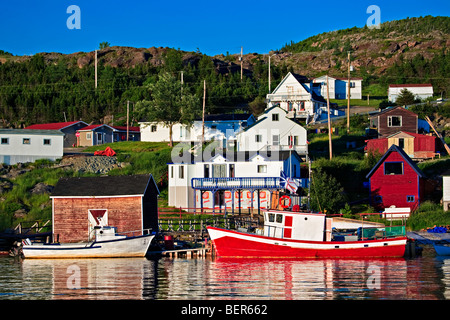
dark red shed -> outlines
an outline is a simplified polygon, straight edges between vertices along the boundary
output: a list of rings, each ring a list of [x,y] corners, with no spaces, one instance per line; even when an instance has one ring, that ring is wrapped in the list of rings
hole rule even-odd
[[[370,189],[370,201],[372,206],[379,210],[393,206],[400,208],[408,207],[413,211],[419,207],[425,187],[425,177],[423,173],[405,152],[401,148],[396,145],[392,145],[379,161],[372,169],[366,177],[369,179]]]

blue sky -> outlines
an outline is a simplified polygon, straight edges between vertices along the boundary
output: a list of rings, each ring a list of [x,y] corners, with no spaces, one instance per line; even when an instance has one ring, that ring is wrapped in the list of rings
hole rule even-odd
[[[343,1],[314,0],[298,1],[238,1],[232,0],[222,1],[217,4],[212,1],[145,1],[129,0],[125,1],[81,0],[18,0],[16,1],[3,1],[0,7],[0,49],[19,55],[32,55],[39,52],[52,52],[71,53],[81,51],[87,52],[97,49],[100,42],[107,41],[112,45],[138,47],[170,47],[190,51],[199,51],[209,55],[232,53],[239,53],[242,45],[244,53],[267,53],[271,50],[279,49],[292,40],[296,42],[323,32],[347,28],[355,26],[363,27],[370,16],[366,11],[370,5],[377,5],[380,9],[380,22],[427,15],[438,16],[450,16],[450,0],[433,0],[423,1],[413,0],[367,1],[363,0]],[[80,7],[80,21],[81,29],[69,29],[66,21],[73,15],[66,11],[71,4]]]

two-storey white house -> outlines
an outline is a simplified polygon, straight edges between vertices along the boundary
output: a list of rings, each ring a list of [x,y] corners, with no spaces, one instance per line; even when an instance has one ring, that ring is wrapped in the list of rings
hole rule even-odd
[[[188,155],[187,159],[181,158],[168,165],[169,183],[169,197],[168,202],[169,206],[193,209],[224,209],[236,211],[243,209],[261,209],[270,207],[271,191],[283,189],[281,176],[281,170],[287,175],[297,179],[300,185],[304,187],[306,182],[300,179],[300,167],[302,160],[295,151],[264,151],[254,152],[230,152],[206,156],[202,155],[192,159]]]
[[[268,108],[278,105],[284,110],[288,112],[288,118],[299,118],[304,120],[308,123],[315,120],[316,116],[321,108],[327,108],[327,101],[321,96],[317,94],[313,88],[313,83],[304,76],[289,72],[273,91],[272,93],[266,95],[267,107]]]
[[[258,151],[295,150],[300,156],[304,157],[308,154],[307,134],[307,130],[294,119],[288,117],[289,113],[278,105],[275,105],[265,110],[252,125],[245,128],[236,135],[237,139],[237,151]]]
[[[64,133],[58,130],[44,130],[22,129],[0,129],[0,162],[9,165],[13,165],[19,163],[33,162],[39,159],[45,159],[54,160],[62,158],[64,146]]]
[[[430,84],[391,84],[388,88],[388,101],[395,102],[397,98],[400,94],[402,90],[406,89],[414,95],[416,99],[425,99],[433,96],[433,86]]]
[[[204,124],[205,130],[204,137],[204,141],[219,140],[223,141],[225,147],[225,141],[232,141],[235,139],[235,135],[244,128],[252,124],[256,121],[254,116],[250,114],[237,114],[223,114],[205,115],[205,120]],[[203,120],[195,120],[191,126],[180,124],[174,124],[172,128],[172,138],[174,142],[198,142],[202,141],[203,124]],[[160,122],[140,122],[141,137],[141,141],[160,142],[168,142],[170,139],[169,128]]]
[[[324,75],[320,77],[313,79],[313,87],[315,92],[326,99],[328,93],[330,99],[348,99],[348,85],[349,81],[345,78],[337,78]],[[362,99],[362,78],[350,78],[350,99]],[[327,76],[328,78],[328,85],[329,87],[327,91]]]

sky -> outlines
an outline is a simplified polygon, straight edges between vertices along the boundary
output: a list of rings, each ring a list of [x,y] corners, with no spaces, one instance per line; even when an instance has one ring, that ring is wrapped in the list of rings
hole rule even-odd
[[[98,49],[101,42],[109,42],[111,46],[127,46],[140,48],[167,47],[189,51],[197,51],[210,55],[240,53],[242,47],[244,53],[265,53],[282,48],[286,43],[301,41],[311,36],[325,32],[354,27],[363,27],[369,18],[373,18],[374,11],[366,12],[370,5],[376,5],[379,9],[379,19],[381,23],[388,21],[429,15],[434,16],[450,16],[450,0],[408,0],[376,0],[330,1],[326,0],[288,1],[265,0],[257,1],[243,1],[227,0],[218,2],[208,1],[186,1],[88,0],[17,0],[13,1],[1,0],[0,11],[0,49],[16,55],[33,55],[40,52],[49,52],[72,53],[81,51],[88,52]],[[73,4],[80,10],[69,10]]]

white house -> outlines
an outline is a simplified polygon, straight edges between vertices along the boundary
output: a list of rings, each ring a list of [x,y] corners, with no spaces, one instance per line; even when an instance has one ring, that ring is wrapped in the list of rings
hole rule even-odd
[[[252,124],[256,121],[253,115],[245,114],[220,114],[218,115],[205,115],[205,141],[216,140],[234,140],[237,133],[247,126]],[[172,126],[172,139],[176,142],[198,142],[202,140],[203,122],[202,120],[195,120],[191,126],[176,124]],[[165,126],[162,122],[141,122],[139,123],[141,130],[141,141],[161,142],[170,140],[169,127]]]
[[[168,205],[177,207],[193,209],[205,208],[214,209],[229,209],[233,210],[270,208],[271,191],[282,189],[280,175],[281,171],[293,178],[298,179],[300,186],[305,187],[307,182],[300,178],[300,165],[302,161],[295,151],[286,151],[272,152],[228,152],[224,154],[217,154],[208,156],[202,155],[192,160],[190,155],[185,159],[181,158],[168,165],[169,172]]]
[[[82,121],[72,121],[70,122],[48,123],[42,124],[38,124],[30,125],[24,129],[43,130],[59,130],[65,134],[64,139],[64,148],[72,147],[77,145],[77,138],[76,134],[78,129],[79,130],[89,125]]]
[[[447,171],[443,176],[443,207],[444,211],[450,211],[450,171]]]
[[[348,89],[348,79],[344,78],[337,78],[328,76],[329,94],[329,99],[347,99]],[[326,99],[327,97],[327,76],[326,75],[313,79],[313,88],[315,93],[321,96]],[[350,99],[362,99],[362,78],[350,78]]]
[[[244,151],[291,150],[290,145],[300,156],[306,156],[308,152],[307,135],[307,130],[303,127],[294,119],[288,117],[289,112],[283,109],[278,104],[265,110],[263,114],[259,116],[257,121],[244,129],[236,135],[237,139],[237,151]]]
[[[33,162],[39,159],[45,159],[54,160],[62,158],[64,145],[64,133],[58,130],[45,130],[23,129],[0,129],[0,163],[11,165],[19,163]]]
[[[266,96],[267,103],[267,107],[270,108],[277,104],[284,110],[288,112],[288,118],[297,118],[306,119],[307,123],[311,121],[320,108],[327,106],[326,100],[315,92],[313,88],[312,82],[305,77],[294,73],[289,72],[274,90],[274,91]]]
[[[424,99],[428,98],[433,96],[433,86],[430,84],[391,84],[388,88],[388,97],[389,101],[394,102],[395,102],[400,93],[403,89],[407,89],[409,91],[414,94],[415,98]]]

